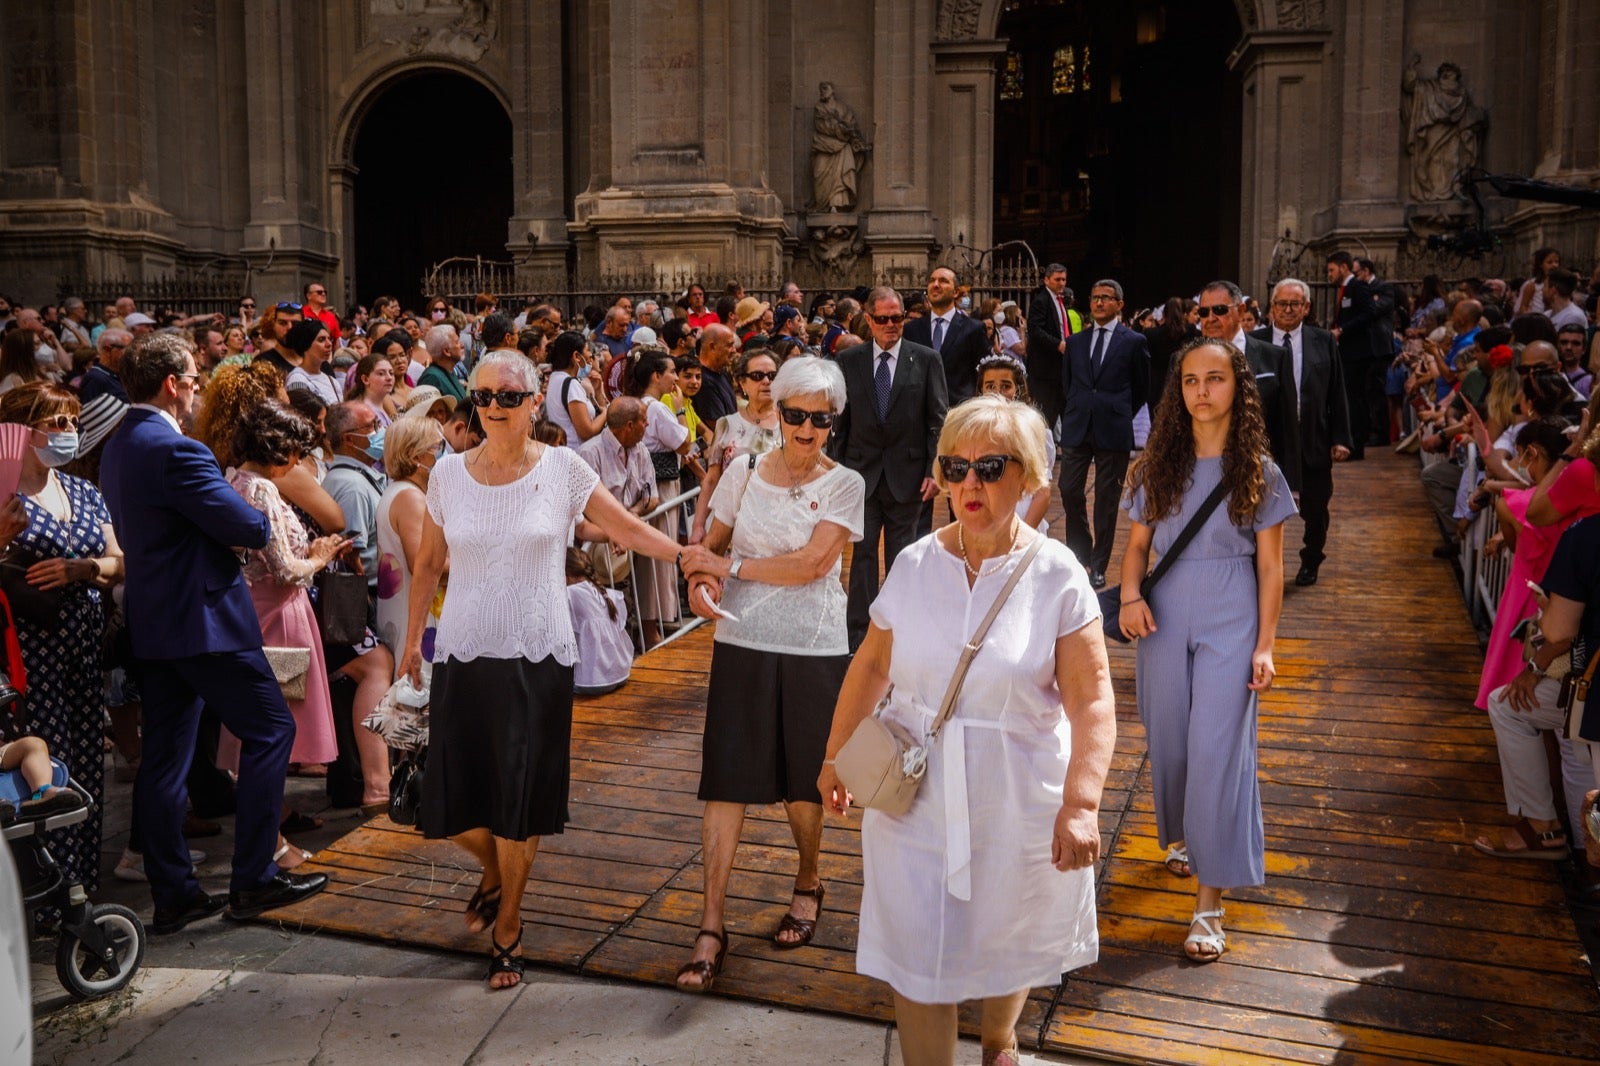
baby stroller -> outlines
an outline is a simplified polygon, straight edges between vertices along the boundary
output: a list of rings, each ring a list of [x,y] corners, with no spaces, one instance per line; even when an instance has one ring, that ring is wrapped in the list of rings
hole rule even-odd
[[[62,913],[55,965],[62,984],[72,996],[83,1001],[104,996],[123,988],[139,967],[145,951],[146,935],[142,922],[132,909],[116,904],[91,904],[81,884],[70,883],[43,838],[46,832],[85,821],[89,815],[88,792],[71,780],[65,765],[53,757],[53,785],[70,787],[84,797],[87,805],[35,820],[7,820],[1,830],[15,862],[27,913],[39,907],[57,907]],[[0,798],[18,809],[31,792],[19,770],[0,772]]]

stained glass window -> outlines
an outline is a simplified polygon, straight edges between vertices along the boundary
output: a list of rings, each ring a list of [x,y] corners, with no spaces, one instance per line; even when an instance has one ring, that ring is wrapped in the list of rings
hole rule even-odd
[[[1081,62],[1078,73],[1078,90],[1088,92],[1091,88],[1091,56],[1090,45],[1084,44],[1081,49]]]
[[[1078,76],[1075,50],[1073,46],[1066,46],[1056,50],[1053,62],[1052,91],[1053,95],[1068,95],[1078,91]]]
[[[1024,79],[1022,57],[1019,52],[1011,51],[1006,54],[1001,74],[1000,95],[1001,101],[1015,101],[1023,99],[1024,91]]]

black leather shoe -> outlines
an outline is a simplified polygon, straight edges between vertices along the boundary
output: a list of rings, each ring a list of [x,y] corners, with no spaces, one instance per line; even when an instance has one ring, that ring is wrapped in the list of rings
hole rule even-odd
[[[1099,571],[1090,571],[1090,580],[1092,588],[1098,591],[1105,588],[1107,584],[1107,580],[1104,574]]]
[[[228,917],[238,920],[253,917],[267,910],[295,903],[315,895],[325,888],[328,882],[327,874],[299,874],[280,871],[273,879],[258,888],[242,891],[230,892],[228,899]]]
[[[1316,584],[1318,577],[1318,572],[1316,568],[1306,566],[1302,566],[1299,570],[1295,579],[1296,586],[1303,587],[1308,587]]]
[[[171,909],[157,908],[148,929],[151,933],[159,935],[177,932],[193,921],[213,916],[224,908],[226,901],[220,896],[214,896],[201,892],[179,907]]]

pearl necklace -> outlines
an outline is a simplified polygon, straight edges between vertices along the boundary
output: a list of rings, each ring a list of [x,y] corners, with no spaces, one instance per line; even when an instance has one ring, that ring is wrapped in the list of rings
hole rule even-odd
[[[967,571],[975,579],[991,575],[999,570],[1004,564],[1004,557],[1014,551],[1020,535],[1020,523],[1015,523],[1011,542],[1006,552],[1000,558],[993,569],[981,569],[974,568],[968,557],[964,542],[964,528],[958,523],[957,537],[960,552]]]

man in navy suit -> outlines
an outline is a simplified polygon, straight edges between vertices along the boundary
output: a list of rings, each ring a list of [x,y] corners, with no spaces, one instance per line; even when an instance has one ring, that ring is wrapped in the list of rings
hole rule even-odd
[[[1061,422],[1061,495],[1065,512],[1065,542],[1089,572],[1094,588],[1104,588],[1114,540],[1117,514],[1134,439],[1132,418],[1149,397],[1150,354],[1145,336],[1119,322],[1124,293],[1118,281],[1106,279],[1095,282],[1090,295],[1091,325],[1067,338],[1061,373],[1065,396]],[[1086,482],[1091,462],[1095,470],[1095,509],[1092,541],[1087,513]]]
[[[836,357],[846,381],[847,405],[836,419],[830,442],[831,457],[861,474],[866,484],[862,540],[854,544],[848,589],[847,624],[852,650],[865,638],[869,625],[869,608],[879,589],[879,541],[883,543],[883,567],[887,572],[902,549],[931,530],[931,509],[923,506],[938,493],[932,470],[948,402],[943,367],[937,352],[902,337],[905,315],[901,298],[893,288],[874,288],[865,302],[872,340],[844,350]]]
[[[209,706],[241,743],[233,872],[227,904],[232,917],[243,918],[313,895],[326,885],[326,876],[280,872],[273,860],[295,725],[263,652],[261,630],[236,550],[264,548],[270,536],[269,519],[246,503],[224,479],[209,448],[182,435],[179,422],[191,412],[198,378],[190,341],[168,333],[141,337],[122,361],[120,375],[134,405],[102,457],[102,487],[126,561],[125,610],[135,656],[142,661],[144,700],[143,759],[134,789],[134,815],[142,828],[146,869],[155,906],[152,932],[167,933],[221,910],[224,902],[199,888],[182,832],[187,796],[185,777],[194,754],[201,704]]]
[[[905,339],[938,352],[944,368],[949,405],[953,406],[975,395],[977,390],[976,369],[978,362],[993,352],[986,332],[981,323],[958,310],[955,303],[958,280],[954,271],[947,267],[936,267],[930,275],[926,288],[930,309],[927,315],[907,322],[904,329]]]

